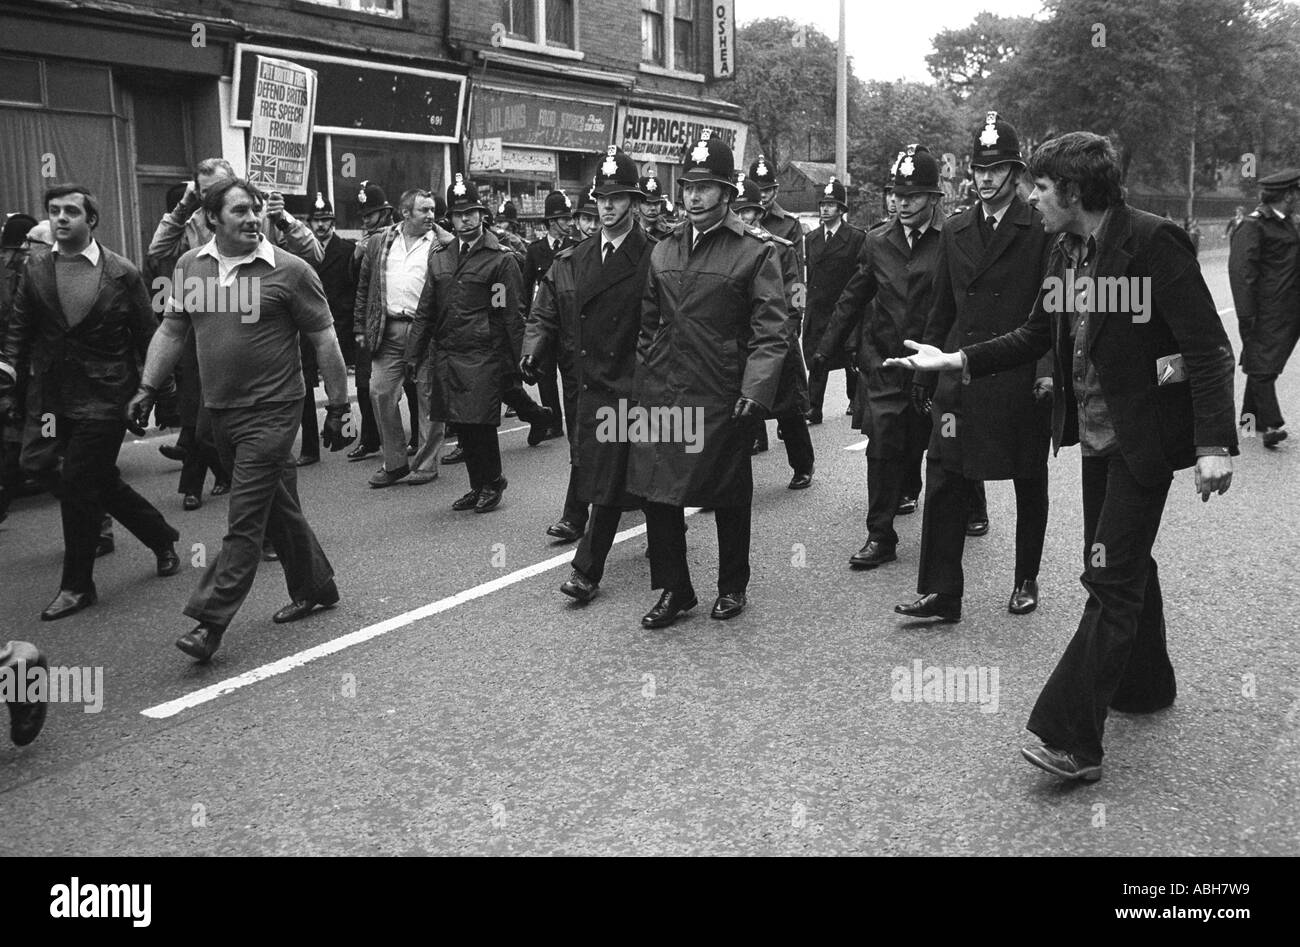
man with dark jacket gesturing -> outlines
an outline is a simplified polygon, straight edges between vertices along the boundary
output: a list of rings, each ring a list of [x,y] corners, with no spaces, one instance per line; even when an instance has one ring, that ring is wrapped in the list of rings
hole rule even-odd
[[[1044,284],[1028,321],[1018,329],[953,353],[908,340],[916,355],[888,360],[885,364],[927,371],[963,371],[963,381],[1010,369],[1054,352],[1054,447],[1081,445],[1087,603],[1077,631],[1037,700],[1027,727],[1044,741],[1021,751],[1029,762],[1062,778],[1092,781],[1102,778],[1102,736],[1108,708],[1143,714],[1171,705],[1177,692],[1168,652],[1160,584],[1152,552],[1174,471],[1195,466],[1195,485],[1203,500],[1230,487],[1237,436],[1233,413],[1233,360],[1231,348],[1186,233],[1170,221],[1128,207],[1122,197],[1118,156],[1106,137],[1075,131],[1044,143],[1028,161],[1035,188],[1028,201],[1042,213],[1047,233],[1061,235],[1052,251]]]

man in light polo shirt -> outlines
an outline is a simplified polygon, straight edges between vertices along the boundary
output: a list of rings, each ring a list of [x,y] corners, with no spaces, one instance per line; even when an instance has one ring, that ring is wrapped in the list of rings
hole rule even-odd
[[[304,390],[299,349],[300,331],[314,347],[329,400],[322,442],[335,452],[353,441],[346,386],[346,370],[320,280],[308,264],[269,243],[261,233],[262,194],[245,180],[229,180],[211,188],[202,206],[215,238],[206,245],[183,255],[177,265],[165,318],[151,343],[140,389],[129,407],[134,419],[146,417],[181,352],[186,331],[193,327],[205,404],[212,416],[215,439],[225,467],[233,472],[227,531],[220,553],[210,563],[184,612],[200,623],[176,642],[179,649],[203,662],[219,648],[222,635],[250,590],[267,537],[282,560],[291,603],[272,617],[278,623],[296,620],[318,606],[329,608],[339,601],[331,567],[299,506],[293,452]]]

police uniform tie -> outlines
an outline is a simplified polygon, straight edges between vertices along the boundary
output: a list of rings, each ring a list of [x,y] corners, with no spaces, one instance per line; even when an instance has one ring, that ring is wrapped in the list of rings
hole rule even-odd
[[[918,231],[914,228],[907,228],[907,238],[909,250],[914,250],[918,234]]]
[[[470,250],[471,244],[468,242],[462,242],[460,246],[460,251],[462,258],[468,255]]]
[[[607,264],[614,251],[614,244],[610,241],[604,242],[602,264],[603,265]]]

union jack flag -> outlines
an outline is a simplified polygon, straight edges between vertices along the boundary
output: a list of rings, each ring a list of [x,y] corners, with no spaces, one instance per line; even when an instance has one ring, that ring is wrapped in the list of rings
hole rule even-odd
[[[265,155],[254,155],[250,167],[249,175],[251,183],[271,185],[275,183],[278,169],[278,158]]]

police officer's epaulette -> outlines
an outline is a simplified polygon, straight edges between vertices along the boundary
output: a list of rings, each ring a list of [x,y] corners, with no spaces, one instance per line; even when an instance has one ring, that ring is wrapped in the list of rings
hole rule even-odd
[[[444,252],[454,245],[454,243],[442,243],[440,240],[431,252],[438,253]]]
[[[1246,216],[1262,219],[1262,213],[1257,209]]]
[[[775,235],[764,229],[756,225],[746,224],[744,227],[744,233],[749,236],[762,241],[767,242],[770,240],[775,239]]]
[[[574,244],[559,251],[555,254],[554,259],[566,259],[572,256],[574,252],[581,245],[581,241],[579,244]],[[584,238],[584,241],[591,238]]]

